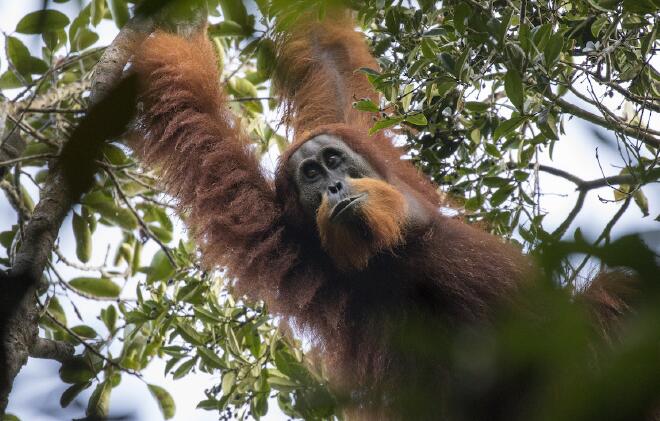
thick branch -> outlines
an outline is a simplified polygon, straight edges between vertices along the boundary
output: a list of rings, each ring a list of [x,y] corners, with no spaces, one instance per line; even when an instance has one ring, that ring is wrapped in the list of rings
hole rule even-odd
[[[153,28],[153,24],[152,20],[147,18],[143,19],[133,18],[126,24],[104,53],[97,64],[92,77],[92,85],[89,100],[90,104],[94,104],[98,103],[100,99],[107,96],[121,79],[123,75],[124,68],[136,46],[150,34]]]
[[[0,279],[0,359],[4,364],[0,365],[0,417],[4,412],[14,379],[24,364],[37,339],[36,287],[50,258],[54,242],[65,217],[74,202],[82,192],[78,187],[72,185],[73,179],[67,177],[67,162],[60,161],[51,168],[39,202],[36,206],[32,217],[24,229],[21,243],[10,271]],[[112,104],[102,100],[113,94],[136,42],[145,37],[139,35],[138,31],[146,21],[138,23],[131,21],[125,27],[102,56],[97,66],[90,94],[90,113],[81,122],[77,130],[68,143],[83,143],[84,149],[99,147],[103,144],[97,138],[106,135],[107,130],[98,124],[100,116],[94,114],[93,107],[99,106],[102,112]],[[122,122],[108,121],[109,125],[118,125]],[[105,119],[111,116],[116,119],[115,115],[106,112]],[[93,132],[95,128],[99,129],[95,137]],[[94,170],[94,168],[85,166],[85,170]],[[91,142],[85,145],[85,138]]]
[[[75,350],[73,346],[69,343],[37,337],[30,351],[30,357],[44,359],[49,359],[58,361],[62,363],[70,359],[74,354]]]

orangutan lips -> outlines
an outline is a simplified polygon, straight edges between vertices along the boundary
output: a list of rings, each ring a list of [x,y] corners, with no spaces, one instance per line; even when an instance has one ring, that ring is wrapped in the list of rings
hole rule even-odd
[[[330,216],[330,220],[333,221],[337,219],[344,213],[366,198],[367,193],[362,193],[360,194],[343,199],[336,204],[332,210]]]

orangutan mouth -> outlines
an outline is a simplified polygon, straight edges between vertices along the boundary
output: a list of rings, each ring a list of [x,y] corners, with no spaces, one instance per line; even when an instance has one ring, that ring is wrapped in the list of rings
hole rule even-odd
[[[366,193],[360,193],[360,194],[343,199],[336,204],[332,210],[330,216],[331,221],[339,220],[341,215],[352,208],[359,203],[364,201],[368,194]]]

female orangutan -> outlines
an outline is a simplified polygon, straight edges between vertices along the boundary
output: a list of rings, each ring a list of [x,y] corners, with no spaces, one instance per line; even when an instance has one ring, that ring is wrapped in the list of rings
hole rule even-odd
[[[145,162],[161,170],[169,192],[177,199],[181,210],[187,212],[190,229],[208,264],[226,267],[239,292],[266,302],[273,313],[281,315],[318,344],[337,390],[349,390],[358,415],[398,417],[393,408],[411,403],[423,417],[437,415],[442,402],[425,402],[425,409],[413,395],[417,387],[436,392],[443,388],[442,356],[423,357],[406,349],[400,334],[418,326],[438,332],[456,330],[456,326],[488,321],[492,307],[508,297],[535,272],[527,258],[499,238],[439,213],[437,189],[408,163],[386,134],[367,135],[374,116],[351,108],[357,98],[378,99],[363,74],[354,71],[361,67],[378,68],[361,35],[353,30],[350,19],[328,19],[324,22],[298,25],[279,46],[279,61],[284,64],[277,72],[276,84],[286,105],[286,121],[296,137],[280,159],[274,182],[264,175],[249,140],[226,105],[226,95],[221,89],[213,47],[203,34],[190,41],[160,32],[147,39],[136,53],[133,66],[140,79],[143,110],[137,125],[136,151]],[[399,393],[403,384],[411,393]]]

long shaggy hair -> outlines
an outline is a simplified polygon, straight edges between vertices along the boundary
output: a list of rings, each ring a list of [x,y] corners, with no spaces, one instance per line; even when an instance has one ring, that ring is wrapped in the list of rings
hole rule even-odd
[[[351,127],[368,128],[373,124],[373,114],[357,111],[351,104],[358,99],[369,99],[378,104],[379,98],[364,74],[357,69],[364,68],[378,70],[379,67],[367,48],[364,37],[353,29],[354,24],[350,15],[345,12],[331,11],[323,22],[312,18],[301,18],[289,33],[282,35],[278,45],[278,64],[276,71],[275,85],[285,104],[285,123],[293,129],[296,141],[308,137],[307,132],[321,126],[336,123],[344,123]]]
[[[203,34],[188,40],[159,32],[148,38],[135,53],[132,66],[141,83],[140,97],[143,107],[133,134],[132,146],[146,164],[159,168],[168,191],[176,199],[180,212],[185,214],[193,237],[201,247],[206,264],[224,266],[238,293],[265,300],[273,312],[282,316],[319,346],[335,385],[369,395],[392,387],[417,383],[433,390],[441,384],[441,365],[432,357],[433,370],[392,339],[403,325],[421,319],[429,330],[455,329],[462,324],[488,320],[494,304],[509,298],[514,290],[535,271],[527,258],[514,248],[488,233],[436,213],[439,197],[434,186],[405,160],[386,134],[367,135],[371,115],[356,112],[350,105],[354,98],[367,97],[378,101],[363,74],[354,71],[361,67],[377,68],[361,36],[353,30],[351,20],[334,18],[322,23],[299,24],[279,45],[280,63],[276,82],[287,105],[286,116],[295,133],[295,141],[282,156],[273,182],[264,176],[249,139],[227,107],[225,93],[220,89],[216,58],[211,44]],[[286,162],[302,143],[320,133],[338,136],[354,151],[364,157],[394,190],[414,196],[432,217],[427,227],[401,227],[402,204],[389,189],[367,180],[357,183],[358,188],[375,188],[383,202],[367,210],[367,219],[374,230],[381,230],[380,250],[349,264],[359,269],[348,274],[338,269],[329,254],[343,239],[330,239],[329,229],[318,231],[316,220],[305,215],[298,201],[298,192],[286,169]],[[603,312],[624,307],[605,306]],[[355,241],[354,251],[362,245]]]

